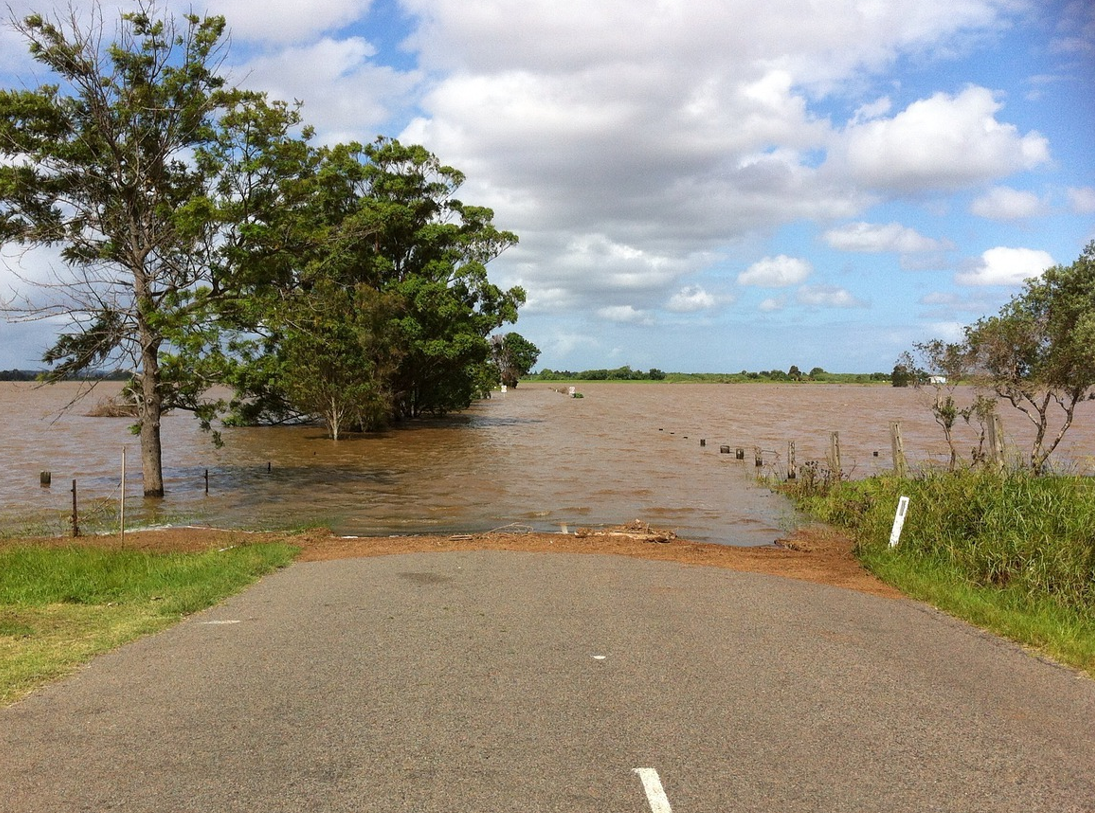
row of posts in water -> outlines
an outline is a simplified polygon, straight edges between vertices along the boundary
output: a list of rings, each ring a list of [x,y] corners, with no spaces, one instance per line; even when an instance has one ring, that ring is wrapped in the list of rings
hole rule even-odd
[[[991,420],[985,426],[986,462],[994,466],[1002,466],[1004,462],[1004,450],[1002,430],[998,416],[993,415]],[[900,422],[895,421],[890,424],[891,450],[894,471],[900,478],[908,477],[909,469],[903,441]],[[843,475],[843,470],[839,432],[831,431],[829,441],[829,446],[826,461],[831,472],[839,478]],[[797,478],[796,443],[792,440],[788,441],[786,479],[793,480]],[[759,447],[753,447],[755,467],[760,468],[764,465],[764,451]],[[745,460],[747,450],[741,446],[733,448],[736,460]],[[730,454],[732,447],[728,445],[720,445],[720,454]],[[705,447],[707,443],[706,439],[700,439],[700,446]],[[873,454],[878,457],[878,451]]]
[[[830,447],[827,459],[831,470],[835,472],[842,472],[839,432],[833,431],[830,435]],[[797,478],[796,449],[795,441],[788,441],[787,468],[786,476],[789,481]],[[733,448],[735,459],[744,461],[746,457],[746,447],[733,447],[724,443],[720,448],[720,454],[730,454]],[[753,451],[755,467],[760,468],[764,466],[764,457],[765,451],[759,447],[754,446]],[[895,447],[895,461],[899,460],[897,451],[900,447],[900,439],[899,426],[895,422],[894,430],[898,439]],[[907,463],[905,463],[903,451],[900,451],[900,459],[907,473]],[[706,447],[707,443],[706,439],[701,438],[699,442],[701,447]]]

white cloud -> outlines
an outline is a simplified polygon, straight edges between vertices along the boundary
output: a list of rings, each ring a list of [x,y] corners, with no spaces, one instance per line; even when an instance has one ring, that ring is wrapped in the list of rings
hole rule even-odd
[[[343,39],[324,38],[304,46],[289,47],[260,56],[232,68],[233,77],[249,88],[265,91],[274,99],[304,101],[304,120],[318,129],[322,141],[330,143],[354,140],[367,142],[372,140],[395,111],[409,105],[410,95],[422,78],[418,73],[404,73],[370,62],[376,50],[368,41],[358,37]]]
[[[796,293],[796,303],[809,307],[842,308],[862,308],[868,306],[865,302],[857,298],[845,289],[839,287],[826,285],[818,285],[814,286],[802,286]]]
[[[622,305],[618,306],[610,306],[601,308],[596,311],[597,316],[610,322],[647,325],[653,324],[653,318],[648,312],[634,308],[632,305]]]
[[[1069,188],[1067,192],[1069,204],[1072,211],[1078,214],[1088,214],[1095,213],[1095,188],[1091,187],[1083,187],[1079,188]]]
[[[322,33],[340,28],[364,16],[372,4],[372,0],[309,0],[305,3],[298,0],[264,0],[260,4],[250,0],[208,0],[208,5],[179,3],[178,13],[188,13],[192,8],[196,13],[221,15],[225,17],[234,40],[273,42],[302,42]],[[318,66],[310,63],[301,63],[310,70]]]
[[[861,123],[882,117],[892,109],[892,102],[889,97],[882,97],[873,102],[865,104],[859,107],[852,116],[851,123],[857,125]]]
[[[996,247],[983,252],[980,261],[965,271],[957,273],[954,281],[961,285],[979,286],[1000,285],[1016,286],[1031,278],[1039,276],[1043,271],[1055,264],[1051,255],[1044,251],[1023,248]]]
[[[949,191],[1035,167],[1049,160],[1048,141],[1034,131],[1022,135],[1014,125],[999,122],[996,117],[1002,106],[991,91],[982,87],[970,86],[955,96],[940,92],[913,103],[892,118],[849,124],[835,148],[831,168],[845,170],[854,178],[868,187],[906,193],[917,193],[940,190]]]
[[[823,161],[827,150],[845,139],[812,104],[820,92],[854,93],[871,73],[887,68],[901,53],[930,51],[971,30],[996,29],[998,0],[925,0],[913,10],[884,3],[854,4],[825,0],[805,6],[798,0],[776,0],[761,12],[743,0],[694,0],[678,5],[661,0],[541,1],[406,0],[403,6],[421,22],[408,41],[434,82],[419,103],[420,114],[399,135],[404,140],[422,143],[469,176],[461,198],[493,207],[498,223],[522,235],[521,276],[527,288],[569,289],[575,301],[605,301],[605,295],[634,290],[611,271],[559,251],[578,235],[597,236],[662,260],[660,282],[652,274],[642,308],[670,301],[680,286],[681,273],[703,269],[702,259],[800,220],[855,219],[876,199],[875,191]],[[874,92],[855,114],[862,127],[885,122],[891,101]],[[500,269],[515,261],[517,253],[501,258]]]
[[[764,299],[758,306],[758,309],[762,312],[768,313],[783,310],[786,305],[786,297],[772,297]]]
[[[688,313],[697,312],[714,308],[717,304],[716,298],[700,286],[688,286],[676,292],[670,299],[666,307],[669,311],[679,313]]]
[[[929,335],[940,339],[946,342],[959,342],[965,337],[965,324],[955,321],[948,321],[946,322],[935,322],[927,324],[925,332]]]
[[[774,257],[766,257],[750,266],[747,270],[738,275],[737,281],[740,285],[744,285],[773,288],[788,287],[802,283],[812,272],[812,265],[807,261],[782,255]]]
[[[990,287],[981,286],[969,289],[962,293],[936,291],[925,295],[919,299],[919,304],[925,306],[920,315],[925,318],[953,320],[956,314],[972,314],[978,316],[997,311],[1003,303],[1003,293]]]
[[[1057,22],[1057,38],[1050,44],[1055,52],[1071,55],[1090,61],[1095,54],[1095,7],[1085,0],[1070,0],[1056,13],[1060,16]]]
[[[388,133],[423,144],[469,177],[459,199],[494,208],[496,224],[519,233],[522,243],[491,264],[491,280],[526,287],[530,303],[521,311],[550,338],[562,318],[567,335],[597,337],[573,352],[601,353],[634,340],[633,324],[651,324],[655,312],[704,313],[730,300],[720,293],[752,259],[772,255],[740,274],[740,284],[770,287],[762,312],[795,305],[794,288],[813,279],[806,249],[770,242],[787,225],[810,238],[817,223],[833,246],[848,251],[899,253],[902,266],[941,268],[950,245],[889,221],[903,215],[867,211],[896,197],[952,190],[964,193],[1005,182],[1007,174],[1047,165],[1048,143],[1039,133],[1011,125],[1003,101],[1020,97],[1015,87],[955,89],[951,76],[964,75],[969,63],[948,62],[946,73],[933,73],[939,61],[963,57],[1015,22],[1023,0],[920,0],[914,5],[868,0],[773,0],[760,9],[753,0],[386,0],[270,0],[205,0],[227,16],[233,33],[232,78],[278,98],[303,100],[305,119],[318,127],[320,142]],[[842,288],[805,287],[796,301],[815,307],[848,307],[860,301]],[[10,35],[0,34],[0,70],[29,63],[9,49]],[[903,84],[905,59],[916,59],[920,101]],[[920,202],[958,214],[955,200],[941,196]],[[964,234],[963,223],[935,227],[931,233]],[[12,0],[17,14],[33,8],[35,0]],[[1070,198],[1079,212],[1085,204],[1083,190]],[[168,0],[176,12],[190,9],[182,0]],[[118,9],[109,4],[105,18],[112,23]],[[800,259],[774,255],[801,250]]]
[[[1020,220],[1045,215],[1049,210],[1045,202],[1033,193],[998,185],[973,201],[970,207],[971,214],[988,219],[1004,221]]]
[[[947,248],[948,244],[921,235],[913,229],[902,226],[898,223],[874,224],[863,222],[856,222],[824,232],[824,240],[829,246],[838,250],[871,253],[894,252],[905,253],[935,252]]]

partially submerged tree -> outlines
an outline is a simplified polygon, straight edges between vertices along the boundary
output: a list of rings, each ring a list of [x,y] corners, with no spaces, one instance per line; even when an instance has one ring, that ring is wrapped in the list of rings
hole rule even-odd
[[[900,358],[895,365],[891,374],[891,382],[893,387],[903,388],[908,387],[910,383],[915,384],[916,381],[914,371],[911,370],[907,363],[902,362]]]
[[[502,384],[508,387],[516,388],[520,378],[529,373],[539,357],[540,351],[534,344],[516,332],[510,332],[504,335],[499,334],[491,337],[491,349],[493,361]]]
[[[949,467],[952,471],[957,465],[959,457],[953,431],[958,418],[962,417],[968,422],[970,413],[958,407],[954,397],[955,389],[967,372],[968,356],[965,347],[957,343],[948,343],[938,339],[914,344],[914,351],[902,353],[895,366],[893,377],[895,386],[905,386],[896,382],[899,374],[919,389],[926,386],[932,389],[931,411],[936,422],[942,428],[949,450]]]
[[[374,235],[376,280],[380,289],[396,297],[402,309],[398,324],[404,354],[393,382],[397,418],[444,413],[467,407],[478,394],[490,360],[489,335],[504,324],[516,322],[518,306],[525,302],[525,292],[519,286],[504,290],[488,281],[486,265],[518,240],[515,234],[495,228],[491,209],[464,204],[454,196],[465,179],[460,171],[445,165],[421,146],[406,146],[390,139],[380,139],[364,148],[367,190],[359,214]]]
[[[209,204],[221,168],[195,159],[215,136],[215,124],[224,111],[263,103],[260,96],[227,89],[216,72],[222,55],[225,20],[219,17],[156,20],[152,4],[139,3],[136,11],[122,15],[113,43],[106,44],[100,8],[86,25],[73,10],[67,18],[52,20],[36,14],[12,22],[28,43],[31,54],[57,77],[58,84],[0,93],[0,241],[35,246],[60,245],[62,259],[71,271],[52,286],[53,300],[43,305],[28,300],[20,307],[29,315],[59,314],[69,318],[69,327],[43,357],[54,366],[50,376],[54,380],[111,363],[129,367],[137,406],[145,495],[163,496],[161,417],[165,408],[177,404],[196,405],[195,394],[204,384],[193,368],[167,361],[171,347],[200,341],[201,327],[210,313],[210,301],[226,291],[225,281],[214,279],[204,247],[216,245],[218,224]]]
[[[463,409],[491,385],[489,334],[506,322],[514,322],[525,295],[521,288],[501,289],[487,279],[486,264],[517,239],[493,226],[491,210],[467,205],[453,197],[464,176],[419,146],[404,146],[393,140],[379,139],[370,145],[347,144],[313,151],[299,172],[282,171],[291,223],[268,230],[273,234],[241,252],[241,265],[263,269],[271,263],[284,271],[255,286],[240,322],[245,337],[235,340],[228,378],[238,390],[237,415],[244,422],[293,421],[318,413],[305,408],[298,386],[301,375],[289,353],[289,340],[299,343],[330,330],[329,353],[317,342],[313,358],[347,386],[372,388],[388,406],[386,418],[409,418]],[[283,315],[322,290],[325,299],[342,293],[360,302],[366,288],[376,293],[387,321],[381,331],[373,319],[367,333],[384,338],[364,344],[382,348],[383,363],[347,364],[333,357],[348,340],[354,313],[348,312],[345,326],[328,319],[304,332],[288,326]],[[279,248],[282,233],[294,235],[293,250],[286,256]],[[354,428],[369,428],[383,421],[369,419]]]
[[[1091,242],[1072,265],[1052,267],[1026,284],[995,316],[983,318],[966,328],[964,342],[951,344],[938,340],[916,345],[915,353],[904,353],[897,364],[922,385],[927,383],[936,390],[931,410],[946,435],[951,451],[951,467],[958,461],[952,431],[958,417],[980,426],[980,443],[973,453],[974,460],[988,462],[984,451],[987,431],[994,428],[996,399],[1004,399],[1030,419],[1035,432],[1029,456],[1029,467],[1040,473],[1074,421],[1077,404],[1095,397],[1095,242]],[[953,398],[953,384],[963,377],[994,394],[994,398],[979,394],[971,405],[959,410]]]
[[[1026,415],[1036,430],[1029,457],[1031,469],[1041,472],[1073,422],[1077,403],[1095,396],[1095,241],[1087,245],[1079,258],[1069,266],[1054,266],[1025,284],[1023,291],[1009,302],[996,316],[983,318],[966,330],[966,344],[976,371],[983,383]],[[1055,424],[1052,415],[1059,412],[1059,423]]]
[[[346,289],[326,284],[301,299],[287,314],[283,327],[282,349],[287,363],[284,378],[287,396],[292,406],[303,413],[321,416],[332,439],[338,440],[343,431],[375,430],[386,423],[391,413],[392,399],[389,380],[399,357],[391,323],[391,303],[388,297],[365,284]]]
[[[515,317],[526,296],[519,286],[504,291],[487,280],[485,265],[518,238],[493,226],[491,210],[464,204],[454,197],[464,177],[422,148],[382,138],[373,144],[312,148],[295,108],[226,86],[217,73],[226,22],[220,17],[157,20],[151,3],[122,16],[114,42],[107,45],[99,9],[86,27],[75,13],[56,22],[35,14],[15,23],[33,53],[60,81],[28,91],[0,91],[0,242],[59,247],[70,272],[52,286],[53,301],[19,303],[24,318],[67,315],[69,326],[45,355],[53,380],[111,364],[131,370],[146,496],[163,496],[161,415],[172,406],[192,409],[208,424],[221,405],[202,397],[209,385],[225,382],[236,389],[235,415],[248,422],[323,419],[332,433],[375,426],[390,418],[463,409],[480,393],[490,366],[489,334]]]

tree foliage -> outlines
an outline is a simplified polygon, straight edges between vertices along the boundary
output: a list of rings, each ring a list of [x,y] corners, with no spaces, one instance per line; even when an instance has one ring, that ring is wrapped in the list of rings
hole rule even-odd
[[[965,347],[958,343],[950,343],[936,339],[923,343],[916,343],[912,352],[903,353],[899,358],[894,371],[894,385],[899,387],[898,378],[911,383],[918,389],[930,386],[932,393],[930,408],[935,421],[942,428],[949,450],[949,469],[955,469],[960,457],[954,437],[954,427],[961,416],[967,423],[974,414],[974,409],[960,409],[954,397],[955,389],[968,372],[969,355]],[[984,404],[978,403],[979,407],[984,408]]]
[[[516,332],[510,332],[504,335],[496,335],[491,338],[491,346],[493,361],[502,384],[508,387],[516,388],[520,378],[528,374],[539,358],[540,350],[531,342]]]
[[[238,390],[237,417],[246,422],[297,420],[315,413],[289,382],[289,374],[299,377],[286,338],[304,339],[298,328],[288,333],[283,315],[290,302],[322,290],[330,297],[337,288],[359,300],[372,290],[368,330],[357,337],[380,352],[383,362],[356,365],[361,385],[378,394],[386,410],[369,412],[369,420],[351,420],[353,429],[370,429],[386,421],[464,409],[482,391],[491,360],[488,335],[506,322],[513,322],[526,295],[520,287],[503,290],[489,281],[485,265],[518,238],[493,226],[491,210],[467,205],[454,196],[465,177],[419,146],[407,146],[383,137],[370,145],[350,144],[310,151],[295,170],[283,166],[280,172],[290,215],[278,214],[288,223],[263,224],[262,239],[243,251],[239,262],[246,267],[280,269],[272,279],[257,271],[248,309],[238,314],[240,339],[234,342],[226,376]],[[333,370],[344,364],[348,326],[335,320],[309,321],[313,360]],[[278,242],[287,232],[294,235],[288,251]]]
[[[196,290],[217,291],[201,247],[216,244],[217,223],[207,216],[207,202],[218,168],[199,164],[192,157],[213,138],[216,119],[230,108],[261,104],[261,97],[227,89],[216,72],[222,53],[224,18],[187,15],[179,21],[154,19],[150,5],[139,4],[135,12],[122,15],[114,43],[104,45],[104,23],[97,8],[92,22],[85,26],[73,9],[68,17],[52,20],[35,13],[14,23],[34,58],[52,72],[58,84],[0,93],[0,240],[34,246],[57,245],[72,274],[52,285],[53,301],[41,306],[27,302],[24,311],[33,315],[63,314],[71,323],[43,359],[53,365],[51,379],[114,362],[130,367],[137,401],[145,495],[163,494],[160,430],[161,412],[174,404],[190,401],[202,382],[164,359],[164,347],[194,323],[207,304]]]
[[[391,414],[392,396],[389,385],[392,371],[398,363],[399,352],[390,322],[390,303],[385,295],[366,285],[345,287],[323,283],[286,308],[280,344],[285,358],[284,385],[288,402],[302,413],[321,417],[333,439],[337,440],[344,430],[376,429],[385,424]]]
[[[963,342],[949,343],[938,340],[916,345],[914,352],[903,354],[897,363],[920,384],[930,384],[936,391],[931,410],[947,436],[953,468],[956,457],[951,431],[958,416],[980,424],[982,449],[974,449],[974,459],[982,458],[986,425],[994,419],[995,399],[1005,400],[1031,420],[1035,433],[1028,460],[1032,470],[1043,473],[1051,456],[1074,421],[1076,405],[1095,396],[1095,242],[1091,242],[1072,265],[1051,267],[1032,280],[994,316],[984,317],[966,328]],[[995,398],[979,394],[971,406],[958,410],[952,395],[954,384],[964,378],[992,392]]]
[[[899,359],[895,365],[891,375],[891,382],[893,387],[903,388],[908,386],[916,381],[915,373],[908,365]]]
[[[984,318],[966,329],[966,346],[974,369],[980,380],[1027,416],[1036,430],[1029,458],[1032,469],[1041,472],[1073,422],[1077,403],[1095,396],[1095,241],[1087,245],[1079,258],[1069,266],[1053,266],[1027,284],[996,316]]]

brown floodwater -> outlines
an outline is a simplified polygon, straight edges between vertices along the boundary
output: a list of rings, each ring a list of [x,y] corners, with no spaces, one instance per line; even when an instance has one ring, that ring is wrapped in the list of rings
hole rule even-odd
[[[755,484],[754,448],[762,449],[765,473],[785,473],[788,441],[795,441],[797,461],[824,460],[834,431],[839,433],[843,467],[855,478],[892,468],[889,423],[900,420],[907,456],[912,464],[946,463],[947,447],[929,412],[925,392],[881,386],[825,385],[588,383],[577,386],[581,399],[571,398],[546,384],[525,384],[446,419],[418,422],[380,434],[331,441],[320,427],[225,428],[223,448],[217,449],[188,414],[167,415],[163,427],[166,499],[142,499],[138,445],[126,419],[87,417],[95,402],[118,389],[106,384],[65,412],[78,388],[0,382],[0,408],[4,417],[0,450],[0,524],[13,525],[23,516],[62,515],[71,510],[71,481],[77,480],[80,500],[90,505],[119,498],[122,448],[127,447],[127,524],[188,520],[228,527],[276,527],[324,522],[346,535],[481,531],[513,525],[542,530],[613,525],[639,519],[691,539],[736,544],[768,544],[786,532],[795,519],[784,499]],[[1077,421],[1055,459],[1074,470],[1091,475],[1095,461],[1095,403],[1080,408]],[[1014,455],[1030,444],[1029,420],[1006,405],[1002,422]],[[958,446],[966,455],[975,441],[972,430],[962,426]],[[53,487],[39,486],[39,472],[52,471]],[[745,461],[736,460],[736,448],[745,448]]]

